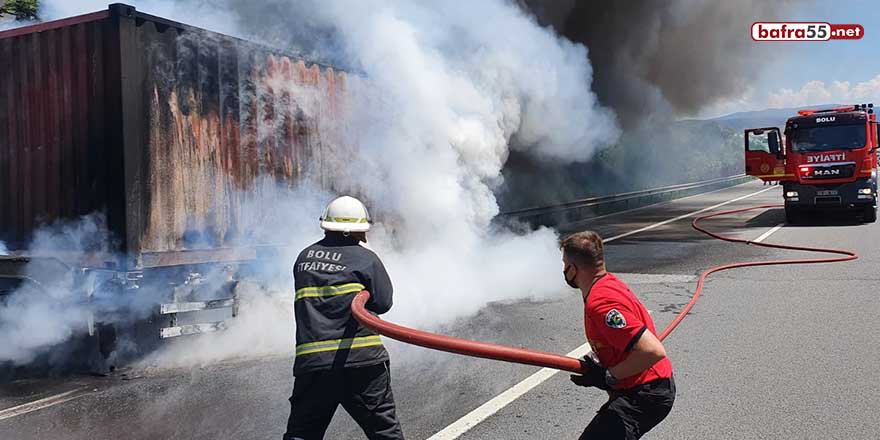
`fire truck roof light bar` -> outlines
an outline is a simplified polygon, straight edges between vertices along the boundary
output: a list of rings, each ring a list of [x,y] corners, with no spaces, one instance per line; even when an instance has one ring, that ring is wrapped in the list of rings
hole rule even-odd
[[[873,108],[873,103],[868,103],[866,104],[859,104],[835,107],[830,109],[807,109],[799,110],[798,113],[801,116],[809,116],[818,113],[844,112],[853,111],[866,111]]]

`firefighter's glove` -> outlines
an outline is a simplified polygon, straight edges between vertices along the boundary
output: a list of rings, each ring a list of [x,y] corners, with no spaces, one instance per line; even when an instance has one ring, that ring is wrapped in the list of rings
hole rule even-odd
[[[571,375],[570,378],[573,383],[579,386],[588,387],[595,387],[607,391],[611,389],[606,380],[607,369],[604,368],[596,362],[590,357],[590,356],[586,356],[580,360],[581,363],[582,375]]]

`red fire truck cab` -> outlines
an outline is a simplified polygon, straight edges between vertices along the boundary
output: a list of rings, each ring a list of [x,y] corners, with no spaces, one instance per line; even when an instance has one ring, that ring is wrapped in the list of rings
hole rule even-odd
[[[860,215],[865,222],[875,222],[877,214],[878,166],[878,125],[872,103],[821,110],[800,110],[798,115],[787,119],[784,132],[775,127],[747,129],[744,133],[746,174],[768,181],[778,181],[782,183],[787,223],[796,223],[809,212],[818,210],[845,209]]]

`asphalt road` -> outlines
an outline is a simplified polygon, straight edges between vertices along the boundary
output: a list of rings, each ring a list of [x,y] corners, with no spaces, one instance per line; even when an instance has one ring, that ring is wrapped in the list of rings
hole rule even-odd
[[[879,351],[875,346],[872,325],[880,311],[880,260],[875,249],[880,242],[880,225],[860,225],[832,217],[815,226],[783,227],[766,241],[855,249],[862,257],[854,262],[831,265],[769,267],[728,272],[712,277],[699,304],[665,343],[675,369],[679,392],[675,408],[667,420],[645,439],[878,438],[880,405]],[[26,381],[0,386],[0,439],[101,439],[105,438],[260,439],[281,437],[289,410],[287,400],[292,385],[291,358],[271,358],[224,364],[198,369],[135,372],[103,378],[89,377]],[[651,311],[658,328],[663,328],[690,298],[696,273],[710,266],[736,261],[788,257],[793,253],[714,241],[690,229],[690,219],[682,219],[608,243],[606,251],[609,269],[625,278]],[[539,369],[446,354],[390,343],[397,409],[409,439],[429,437]],[[491,304],[473,317],[450,324],[445,333],[566,354],[584,343],[581,298],[568,290],[550,301]],[[463,439],[575,439],[604,400],[600,391],[573,387],[565,374],[557,374],[463,434]],[[753,183],[603,218],[571,227],[593,229],[607,238],[766,189]],[[706,222],[714,230],[753,239],[784,221],[780,210],[770,209]],[[340,408],[326,438],[330,439],[364,438],[357,427]],[[722,210],[781,201],[779,186],[726,206]],[[62,403],[12,417],[2,411],[61,394]]]

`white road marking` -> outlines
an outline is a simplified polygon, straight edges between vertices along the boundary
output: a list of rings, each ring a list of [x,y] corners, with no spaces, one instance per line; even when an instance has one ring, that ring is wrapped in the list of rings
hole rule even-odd
[[[778,225],[772,228],[761,235],[752,241],[753,242],[759,243],[761,242],[779,230],[785,225],[783,224],[778,224]]]
[[[771,187],[730,200],[693,212],[660,222],[638,229],[605,239],[603,242],[606,243],[630,236],[642,232],[656,228],[676,221],[694,216],[702,213],[707,212],[722,206],[752,197],[770,190],[779,189],[774,187]]]
[[[542,369],[523,380],[462,417],[442,430],[431,436],[428,440],[453,440],[464,434],[472,428],[547,380],[559,372],[558,370],[547,368]],[[773,189],[778,189],[778,187],[770,187],[702,209],[625,233],[602,240],[605,244],[610,242],[706,212],[728,204],[746,199]],[[587,354],[590,348],[587,343],[569,352],[567,356],[578,358]]]
[[[547,380],[560,371],[543,367],[542,369],[475,409],[458,420],[432,436],[427,440],[451,440],[459,437],[481,422],[494,414],[523,395]],[[586,355],[590,350],[590,346],[586,343],[570,352],[567,356],[579,358]]]
[[[6,409],[0,411],[0,421],[22,415],[42,409],[70,401],[83,396],[85,388],[79,388],[74,390],[69,391],[45,398]]]

